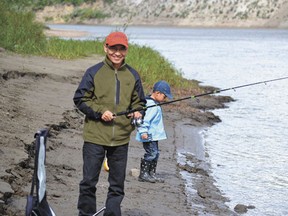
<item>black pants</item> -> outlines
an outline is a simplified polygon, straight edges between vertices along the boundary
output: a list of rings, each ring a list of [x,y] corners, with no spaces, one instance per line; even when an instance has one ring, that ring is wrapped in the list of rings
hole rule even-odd
[[[80,192],[79,196],[78,203],[79,216],[90,216],[96,213],[96,185],[99,179],[99,175],[102,168],[102,164],[105,156],[105,153],[108,160],[109,171],[109,175],[108,179],[109,185],[106,202],[106,208],[104,216],[121,216],[121,210],[120,205],[124,197],[124,183],[126,175],[126,171],[128,150],[128,144],[123,145],[115,147],[108,147],[91,143],[85,142],[83,148],[83,180],[79,183],[80,188]]]

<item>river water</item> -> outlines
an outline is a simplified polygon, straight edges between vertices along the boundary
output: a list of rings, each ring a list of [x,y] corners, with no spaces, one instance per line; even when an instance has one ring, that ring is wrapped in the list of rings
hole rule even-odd
[[[222,122],[204,130],[202,134],[212,167],[213,175],[220,190],[231,200],[227,205],[233,209],[236,204],[253,205],[257,208],[248,211],[247,215],[288,215],[288,144],[287,140],[288,130],[287,122],[288,118],[288,79],[238,89],[234,91],[226,91],[221,94],[233,97],[237,101],[227,104],[229,108],[212,111],[221,118]],[[266,29],[216,29],[153,27],[129,27],[125,30],[131,42],[152,47],[157,50],[180,70],[185,78],[199,80],[204,85],[210,85],[221,88],[225,88],[288,76],[288,30]],[[115,26],[56,25],[50,25],[54,29],[70,29],[90,32],[89,36],[84,39],[102,38],[112,31],[122,29]]]

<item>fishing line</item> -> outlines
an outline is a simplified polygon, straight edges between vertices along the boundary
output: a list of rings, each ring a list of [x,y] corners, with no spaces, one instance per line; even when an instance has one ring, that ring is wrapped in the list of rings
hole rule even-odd
[[[144,107],[140,107],[135,109],[132,109],[116,113],[114,116],[118,116],[125,115],[138,111],[146,110],[153,107],[165,105],[181,101],[191,99],[195,99],[199,97],[215,94],[226,91],[233,90],[235,91],[236,89],[243,88],[247,87],[261,84],[265,84],[266,85],[267,83],[281,80],[288,79],[288,77],[283,77],[279,78],[262,81],[246,84],[241,85],[223,89],[215,90],[200,94],[189,96],[177,99],[156,104]]]

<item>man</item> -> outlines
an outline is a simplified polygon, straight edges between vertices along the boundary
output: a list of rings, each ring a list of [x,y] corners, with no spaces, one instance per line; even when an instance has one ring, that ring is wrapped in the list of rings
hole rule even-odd
[[[142,85],[139,75],[132,67],[125,63],[125,58],[128,52],[128,38],[123,32],[113,32],[106,37],[104,46],[104,50],[106,54],[105,60],[87,69],[75,93],[73,100],[78,109],[85,114],[85,118],[83,134],[84,143],[83,148],[83,178],[80,184],[80,191],[78,203],[79,216],[92,215],[96,212],[96,187],[104,158],[107,157],[109,168],[109,178],[108,176],[109,187],[106,200],[104,216],[121,216],[121,210],[120,205],[124,197],[124,184],[126,173],[128,146],[130,139],[130,134],[135,128],[131,123],[129,117],[139,118],[143,117],[144,112],[135,112],[126,116],[124,115],[115,117],[114,113],[144,107],[146,102]]]

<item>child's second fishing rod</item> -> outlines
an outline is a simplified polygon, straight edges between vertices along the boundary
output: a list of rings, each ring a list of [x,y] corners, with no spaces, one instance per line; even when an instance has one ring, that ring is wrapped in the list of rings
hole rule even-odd
[[[283,78],[279,78],[268,80],[257,82],[246,84],[228,88],[216,90],[200,94],[196,95],[189,96],[173,100],[160,103],[149,106],[144,107],[140,107],[138,108],[120,112],[119,112],[113,115],[116,116],[126,115],[137,111],[147,110],[145,109],[151,108],[156,106],[160,106],[173,103],[180,101],[197,98],[200,97],[208,95],[215,94],[226,91],[233,90],[250,86],[261,84],[265,84],[269,82],[272,82],[281,80],[288,79],[288,77],[281,77]]]

